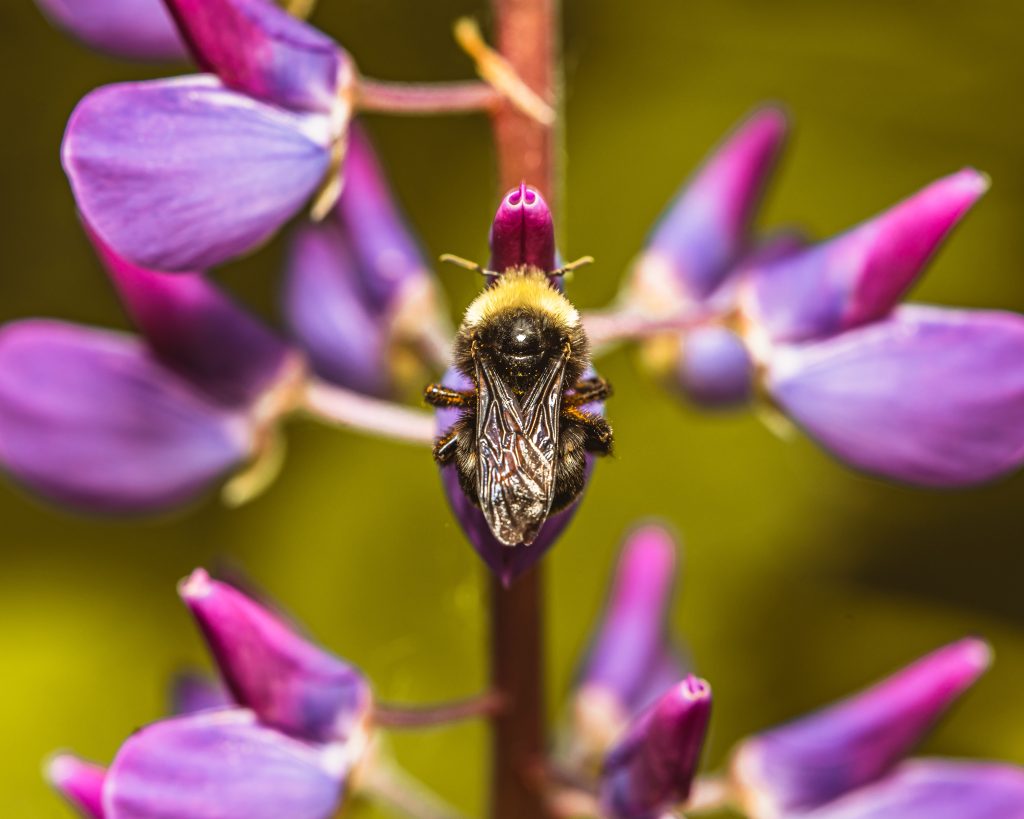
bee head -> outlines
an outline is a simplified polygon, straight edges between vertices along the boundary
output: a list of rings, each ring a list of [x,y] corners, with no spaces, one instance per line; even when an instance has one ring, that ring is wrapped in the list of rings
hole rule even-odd
[[[509,374],[525,377],[540,370],[551,357],[559,354],[568,340],[567,334],[545,312],[526,306],[505,310],[478,329],[476,337],[478,345]]]

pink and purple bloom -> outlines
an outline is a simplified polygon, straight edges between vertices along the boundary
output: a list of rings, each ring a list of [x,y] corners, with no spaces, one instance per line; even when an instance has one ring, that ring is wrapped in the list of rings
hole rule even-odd
[[[791,234],[759,241],[752,237],[751,221],[782,144],[786,122],[780,113],[769,108],[753,115],[709,159],[666,212],[636,264],[623,315],[649,327],[648,357],[693,400],[706,406],[729,406],[764,397],[834,456],[865,472],[918,485],[946,487],[984,482],[1018,468],[1024,458],[1024,319],[1011,313],[899,304],[947,237],[989,185],[985,176],[969,168],[943,178],[878,216],[835,238],[810,246]]]
[[[205,270],[256,249],[313,199],[324,209],[340,189],[338,170],[344,152],[356,72],[348,55],[328,37],[267,0],[218,0],[199,3],[171,0],[167,3],[197,64],[209,74],[106,86],[87,95],[72,114],[63,143],[63,160],[80,210],[95,232],[120,256],[138,266],[165,271]]]
[[[158,819],[172,815],[178,819],[274,819],[285,816],[301,819],[329,819],[343,801],[346,783],[368,744],[373,700],[367,683],[356,669],[308,641],[281,616],[199,569],[180,588],[181,595],[195,615],[231,697],[229,702],[219,707],[215,697],[199,708],[148,726],[133,734],[121,747],[107,770],[65,754],[55,757],[48,766],[49,780],[83,815],[95,819]]]

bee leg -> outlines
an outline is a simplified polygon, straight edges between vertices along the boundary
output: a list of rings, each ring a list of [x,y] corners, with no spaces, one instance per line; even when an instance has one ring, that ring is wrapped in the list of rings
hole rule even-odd
[[[609,398],[613,392],[610,384],[599,376],[578,381],[573,389],[573,393],[565,396],[565,406],[572,407],[577,407]]]
[[[605,419],[599,416],[584,412],[575,407],[564,406],[561,412],[564,416],[577,424],[584,432],[584,449],[589,452],[602,455],[612,454],[613,436],[611,427]]]
[[[475,391],[462,391],[450,389],[439,384],[430,384],[425,388],[424,395],[425,402],[437,408],[467,408],[473,406],[476,396]]]
[[[457,450],[457,430],[453,429],[445,435],[436,440],[433,451],[433,456],[439,465],[448,465],[454,460]]]

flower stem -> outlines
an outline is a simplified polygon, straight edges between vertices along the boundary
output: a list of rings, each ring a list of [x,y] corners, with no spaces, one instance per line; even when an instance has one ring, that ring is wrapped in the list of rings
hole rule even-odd
[[[492,718],[492,748],[491,819],[548,819],[552,814],[543,793],[542,772],[546,747],[542,564],[538,564],[506,589],[497,578],[491,578],[490,660],[492,689],[505,696],[507,707]],[[555,99],[559,17],[557,0],[493,0],[496,49],[518,78],[549,105]],[[527,181],[552,201],[557,188],[554,123],[544,123],[524,112],[507,99],[496,110],[493,119],[500,180],[503,191]]]
[[[443,83],[417,83],[391,82],[364,78],[359,79],[355,104],[361,111],[372,111],[396,114],[423,115],[450,113],[468,113],[493,110],[501,103],[502,95],[489,84],[477,80]]]
[[[360,787],[369,796],[411,819],[463,819],[462,814],[444,802],[419,782],[391,763],[383,762],[372,766],[364,772]]]
[[[377,726],[396,729],[431,727],[476,718],[490,716],[500,712],[504,704],[503,698],[497,693],[489,692],[469,699],[427,706],[403,706],[379,704],[375,708],[374,721]]]
[[[432,444],[435,436],[435,422],[432,413],[364,395],[311,378],[306,386],[302,399],[302,408],[318,420],[340,426],[409,443]]]

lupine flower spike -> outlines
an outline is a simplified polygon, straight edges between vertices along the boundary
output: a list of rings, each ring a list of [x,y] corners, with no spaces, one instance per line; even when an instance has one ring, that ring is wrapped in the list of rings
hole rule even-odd
[[[594,456],[611,452],[611,429],[600,415],[609,387],[589,368],[589,346],[577,311],[560,292],[562,269],[557,267],[551,212],[540,193],[524,184],[505,195],[490,229],[491,270],[460,262],[488,276],[487,287],[468,308],[454,345],[454,366],[440,383],[427,387],[426,400],[438,407],[435,458],[441,466],[444,487],[456,516],[477,552],[506,586],[538,560],[555,541],[573,515],[592,468]]]
[[[319,203],[329,205],[339,186],[338,165],[344,150],[355,73],[348,55],[327,37],[267,0],[169,0],[169,5],[198,65],[214,74],[108,86],[88,94],[72,115],[64,141],[63,158],[80,210],[105,243],[126,260],[154,270],[181,271],[209,268],[256,248],[323,190]]]
[[[164,0],[35,0],[46,16],[62,29],[92,48],[117,56],[143,60],[160,60],[183,59],[188,53]]]
[[[779,819],[796,815],[817,819],[995,819],[1017,819],[1024,814],[1024,770],[1000,764],[922,760],[909,763],[902,762],[949,707],[979,678],[991,661],[987,644],[971,638],[941,648],[882,682],[842,702],[742,742],[733,756],[732,776],[738,798],[751,819]]]

